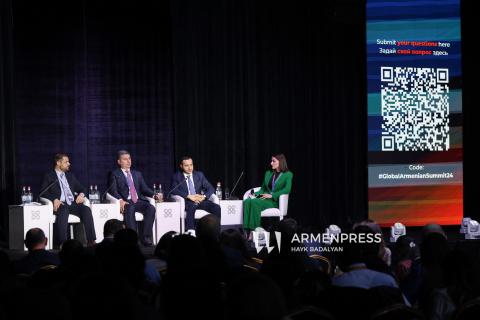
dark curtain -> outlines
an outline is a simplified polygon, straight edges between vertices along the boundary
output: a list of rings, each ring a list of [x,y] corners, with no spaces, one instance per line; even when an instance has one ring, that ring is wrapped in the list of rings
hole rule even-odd
[[[0,137],[1,141],[0,150],[0,182],[1,196],[0,241],[5,241],[5,235],[4,228],[7,229],[8,221],[8,216],[7,212],[9,203],[13,203],[14,199],[14,192],[16,188],[15,169],[15,144],[14,125],[15,121],[14,112],[13,89],[13,42],[12,19],[12,4],[11,0],[0,1]]]
[[[223,1],[210,1],[181,0],[172,2],[175,139],[176,163],[183,154],[191,155],[197,168],[205,172],[212,182],[221,181],[231,188],[242,169],[247,173],[235,193],[240,196],[250,187],[259,185],[270,162],[270,156],[276,153],[285,153],[294,176],[289,206],[289,215],[299,220],[303,225],[316,227],[331,223],[343,224],[366,216],[366,124],[364,3],[360,1],[344,3],[309,1],[257,1],[253,0]]]
[[[103,192],[107,187],[107,173],[116,166],[116,153],[120,148],[131,151],[134,166],[143,172],[149,184],[165,182],[169,180],[173,165],[173,129],[171,101],[171,64],[169,7],[167,2],[145,1],[138,3],[131,1],[120,2],[74,1],[38,2],[17,0],[14,5],[15,31],[15,65],[17,116],[17,185],[31,185],[37,195],[43,174],[53,167],[53,155],[57,152],[65,152],[70,155],[71,169],[85,186],[97,184]]]

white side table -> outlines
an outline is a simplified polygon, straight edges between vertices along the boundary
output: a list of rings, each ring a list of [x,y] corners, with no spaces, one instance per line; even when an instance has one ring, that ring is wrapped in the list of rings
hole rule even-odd
[[[162,236],[166,233],[170,231],[180,232],[180,202],[161,202],[156,204],[156,216],[155,223],[157,239],[155,240],[158,242]]]
[[[25,235],[30,228],[40,228],[44,232],[45,236],[49,238],[46,249],[51,249],[52,241],[54,239],[50,239],[50,223],[53,218],[53,215],[50,206],[38,205],[9,205],[9,248],[17,250],[27,250],[24,244]]]
[[[221,214],[221,225],[243,225],[243,200],[220,200]]]
[[[107,220],[113,219],[117,219],[123,222],[123,218],[120,213],[120,209],[118,204],[112,204],[109,203],[105,204],[90,204],[95,229],[96,237],[96,242],[98,243],[102,241],[104,237],[103,232],[104,225]]]

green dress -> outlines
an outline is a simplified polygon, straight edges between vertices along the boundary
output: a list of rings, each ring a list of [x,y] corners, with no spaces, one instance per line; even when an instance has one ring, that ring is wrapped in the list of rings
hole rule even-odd
[[[279,199],[280,195],[290,193],[291,189],[293,174],[292,172],[288,171],[281,173],[277,178],[274,189],[271,191],[271,182],[273,174],[273,170],[268,170],[265,174],[262,186],[259,191],[255,192],[255,195],[258,195],[268,193],[272,194],[272,198],[267,199],[253,198],[252,199],[248,198],[244,200],[243,206],[244,214],[243,225],[245,229],[253,230],[261,225],[261,211],[270,208],[279,208]]]

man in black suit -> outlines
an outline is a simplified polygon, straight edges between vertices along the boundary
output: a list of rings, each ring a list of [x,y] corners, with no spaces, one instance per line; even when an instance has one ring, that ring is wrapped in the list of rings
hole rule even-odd
[[[119,168],[112,171],[109,178],[109,184],[111,187],[111,195],[120,200],[120,211],[124,216],[124,220],[127,228],[137,231],[137,226],[135,218],[135,212],[139,212],[144,215],[143,226],[143,233],[141,241],[145,246],[153,246],[153,240],[152,230],[155,217],[156,208],[149,203],[147,197],[157,197],[151,189],[147,185],[141,173],[135,170],[131,170],[131,157],[128,151],[122,150],[118,152],[117,161]]]
[[[172,187],[180,185],[170,193],[183,197],[185,199],[186,223],[185,230],[195,230],[195,211],[198,209],[204,210],[215,215],[220,219],[221,213],[220,206],[208,200],[215,190],[201,171],[194,171],[193,162],[192,158],[188,156],[185,156],[181,159],[180,166],[181,171],[175,173],[172,179]]]
[[[78,216],[84,225],[87,241],[87,245],[91,246],[95,244],[96,237],[91,210],[88,206],[83,205],[85,198],[85,189],[72,173],[69,172],[70,164],[68,155],[60,153],[55,155],[54,162],[55,168],[45,174],[41,187],[42,197],[46,198],[53,202],[53,207],[56,218],[53,228],[54,234],[53,233],[54,246],[57,247],[67,240],[68,222],[68,216],[71,214]]]

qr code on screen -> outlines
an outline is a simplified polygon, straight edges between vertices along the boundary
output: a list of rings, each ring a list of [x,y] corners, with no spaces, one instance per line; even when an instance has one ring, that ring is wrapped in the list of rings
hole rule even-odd
[[[392,67],[381,67],[381,103],[382,125],[382,151],[446,151],[450,148],[449,127],[449,80],[448,69],[436,68]]]

